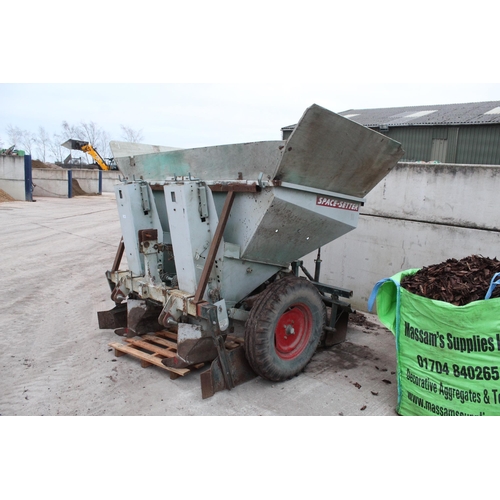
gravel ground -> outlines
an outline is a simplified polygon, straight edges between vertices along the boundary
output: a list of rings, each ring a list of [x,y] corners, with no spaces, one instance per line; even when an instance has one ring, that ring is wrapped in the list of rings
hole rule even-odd
[[[222,391],[205,400],[201,398],[199,375],[195,372],[171,381],[166,371],[156,367],[142,368],[139,361],[128,356],[116,357],[108,344],[121,339],[110,330],[99,330],[96,312],[113,307],[104,273],[111,267],[121,235],[114,194],[99,196],[85,196],[68,199],[39,197],[35,202],[5,202],[0,205],[0,270],[2,276],[0,330],[1,367],[3,375],[0,380],[0,414],[6,416],[66,415],[195,416],[375,416],[394,415],[397,402],[396,359],[393,335],[379,323],[375,315],[360,313],[351,320],[346,343],[326,350],[319,350],[301,375],[283,383],[272,383],[258,377],[230,391]]]

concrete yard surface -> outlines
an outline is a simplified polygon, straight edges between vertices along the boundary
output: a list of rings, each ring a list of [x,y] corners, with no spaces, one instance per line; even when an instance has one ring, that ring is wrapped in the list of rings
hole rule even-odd
[[[395,416],[397,401],[396,358],[394,337],[372,314],[360,313],[352,317],[345,343],[318,351],[302,374],[284,383],[273,383],[258,377],[229,391],[223,391],[202,400],[199,375],[196,371],[171,381],[167,371],[157,367],[142,368],[140,361],[127,355],[117,358],[109,343],[123,340],[112,331],[98,329],[97,312],[113,307],[105,273],[112,265],[121,234],[114,195],[107,193],[100,196],[86,196],[70,198],[37,198],[35,202],[0,202],[0,267],[2,278],[1,292],[0,343],[2,375],[0,379],[0,414],[6,416],[27,415],[150,416],[260,416]]]

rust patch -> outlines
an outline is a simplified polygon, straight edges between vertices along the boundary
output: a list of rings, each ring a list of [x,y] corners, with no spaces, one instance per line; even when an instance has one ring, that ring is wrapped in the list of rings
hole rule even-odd
[[[139,243],[142,243],[148,241],[153,241],[158,239],[158,231],[155,229],[146,229],[144,230],[140,230],[138,231],[138,235]]]
[[[208,186],[213,192],[228,192],[232,191],[239,192],[258,192],[258,187],[255,183],[251,184],[229,183],[218,183],[216,184],[212,184]]]

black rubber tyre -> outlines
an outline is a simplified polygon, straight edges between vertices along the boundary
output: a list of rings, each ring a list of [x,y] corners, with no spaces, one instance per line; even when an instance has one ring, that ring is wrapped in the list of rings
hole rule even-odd
[[[315,353],[321,338],[326,318],[326,308],[316,288],[307,279],[290,276],[275,282],[268,287],[254,306],[251,311],[245,327],[245,347],[247,360],[255,372],[262,377],[271,381],[284,381],[300,373],[305,367]]]

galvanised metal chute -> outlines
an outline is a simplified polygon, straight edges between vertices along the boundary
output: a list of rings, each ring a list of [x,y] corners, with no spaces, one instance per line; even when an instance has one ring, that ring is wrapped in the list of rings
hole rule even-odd
[[[401,144],[384,135],[367,128],[349,119],[328,111],[316,104],[307,109],[288,140],[275,178],[287,183],[334,192],[361,198],[367,195],[389,172],[402,156]]]
[[[101,327],[114,327],[118,333],[133,337],[157,330],[170,331],[176,340],[175,352],[162,358],[162,364],[169,370],[188,369],[200,363],[212,362],[211,368],[202,375],[202,391],[205,398],[224,387],[230,388],[256,374],[271,380],[284,380],[300,372],[309,361],[321,340],[330,345],[344,340],[348,305],[340,298],[348,298],[353,292],[319,283],[319,271],[313,278],[303,266],[300,258],[356,228],[364,197],[388,172],[403,154],[401,144],[314,104],[306,110],[288,141],[271,141],[187,149],[120,143],[111,143],[115,160],[124,177],[115,189],[123,239],[120,248],[127,260],[127,270],[119,269],[120,254],[107,275],[116,309],[99,314]],[[244,344],[233,350],[227,350],[224,338],[239,325],[244,331]],[[300,268],[309,279],[298,278]],[[326,305],[331,313],[326,319]]]

